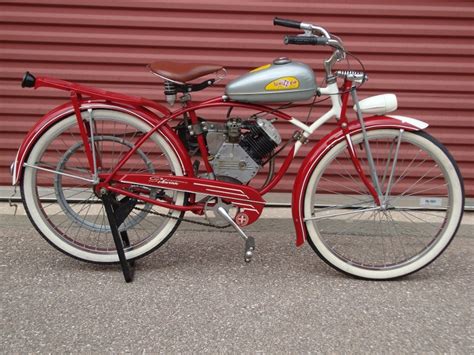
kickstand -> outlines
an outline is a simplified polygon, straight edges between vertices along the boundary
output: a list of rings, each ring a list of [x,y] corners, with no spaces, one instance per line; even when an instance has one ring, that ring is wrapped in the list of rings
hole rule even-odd
[[[135,262],[126,260],[124,249],[130,246],[130,242],[126,230],[120,232],[119,229],[121,225],[133,209],[137,202],[136,200],[126,197],[119,201],[117,201],[115,197],[108,193],[105,193],[102,197],[103,203],[114,241],[119,258],[121,268],[126,282],[128,283],[132,281],[134,276],[134,270]]]

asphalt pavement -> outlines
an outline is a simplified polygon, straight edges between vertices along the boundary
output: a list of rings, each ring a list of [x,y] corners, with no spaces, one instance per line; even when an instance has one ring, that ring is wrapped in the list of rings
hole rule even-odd
[[[295,247],[292,220],[283,218],[264,218],[248,229],[256,239],[257,248],[254,260],[249,265],[243,262],[243,244],[234,232],[215,230],[183,223],[170,241],[154,253],[138,261],[134,283],[126,284],[117,266],[99,266],[74,260],[55,250],[40,237],[24,216],[0,215],[1,314],[0,353],[128,352],[137,353],[309,353],[473,353],[473,276],[474,224],[463,224],[456,238],[444,254],[424,270],[399,280],[378,282],[358,280],[339,273],[322,262],[307,244],[300,248]]]

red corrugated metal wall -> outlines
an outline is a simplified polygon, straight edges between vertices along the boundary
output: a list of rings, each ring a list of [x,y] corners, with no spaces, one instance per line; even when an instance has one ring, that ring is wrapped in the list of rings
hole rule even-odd
[[[362,59],[371,78],[360,93],[361,97],[386,92],[395,92],[399,99],[399,113],[420,118],[430,123],[429,131],[447,146],[460,164],[469,197],[474,195],[474,158],[472,147],[474,99],[474,60],[473,31],[474,2],[465,2],[364,0],[319,2],[245,1],[230,3],[214,0],[133,1],[87,0],[76,2],[60,0],[1,1],[0,123],[0,185],[8,185],[10,181],[8,168],[25,133],[40,116],[67,99],[66,94],[45,89],[38,91],[20,89],[19,81],[25,69],[41,75],[52,76],[159,100],[163,99],[161,82],[146,71],[145,65],[156,59],[224,63],[229,73],[227,80],[193,97],[197,100],[222,94],[225,82],[278,56],[285,55],[307,62],[322,77],[322,59],[329,54],[327,50],[282,45],[282,36],[292,30],[272,26],[272,17],[279,16],[320,24],[343,38],[346,46]],[[279,191],[289,191],[298,165],[296,161],[285,180],[280,184]],[[312,115],[327,111],[327,104],[323,103]],[[284,125],[283,133],[287,139],[293,130]],[[304,118],[305,111],[293,110],[291,114]]]

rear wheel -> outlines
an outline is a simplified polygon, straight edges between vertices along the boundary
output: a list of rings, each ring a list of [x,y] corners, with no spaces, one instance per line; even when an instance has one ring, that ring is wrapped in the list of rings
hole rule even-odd
[[[27,159],[21,186],[24,205],[30,219],[42,236],[56,248],[69,255],[82,260],[99,263],[117,262],[118,258],[105,211],[100,199],[94,191],[94,184],[90,181],[92,176],[74,114],[60,121],[46,131],[36,142]],[[93,134],[90,142],[94,141],[98,169],[100,173],[110,172],[143,135],[151,129],[149,125],[134,116],[117,111],[97,109],[93,111],[93,124],[91,124],[87,112],[83,113]],[[173,233],[179,224],[182,212],[159,207],[151,204],[138,202],[134,209],[120,227],[121,232],[126,230],[131,244],[125,249],[126,259],[135,259],[149,253],[163,244]],[[158,133],[152,135],[132,156],[118,172],[123,173],[153,173],[183,175],[178,157],[165,138]],[[161,199],[180,205],[185,204],[185,193],[135,186],[126,186],[128,190],[153,199]],[[121,200],[125,196],[115,195],[116,200]]]
[[[341,271],[359,277],[370,279],[388,279],[403,276],[421,269],[437,258],[449,244],[456,232],[462,216],[464,201],[463,183],[457,165],[446,149],[436,140],[424,132],[408,132],[388,129],[368,131],[368,137],[382,194],[383,207],[377,206],[355,171],[347,151],[347,145],[344,140],[332,148],[322,159],[312,173],[305,193],[304,216],[310,245],[328,264]],[[357,134],[352,139],[366,175],[370,177],[368,163],[362,134]]]

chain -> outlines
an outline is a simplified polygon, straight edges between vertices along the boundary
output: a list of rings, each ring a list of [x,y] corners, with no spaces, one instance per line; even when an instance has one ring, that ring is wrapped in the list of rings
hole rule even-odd
[[[218,229],[224,229],[229,227],[231,225],[222,226],[218,226],[211,223],[197,221],[185,218],[175,217],[168,214],[165,214],[150,210],[138,207],[134,207],[134,210],[145,211],[143,212],[151,213],[151,214],[176,220],[178,220],[192,224],[200,225],[208,227],[212,227]]]

